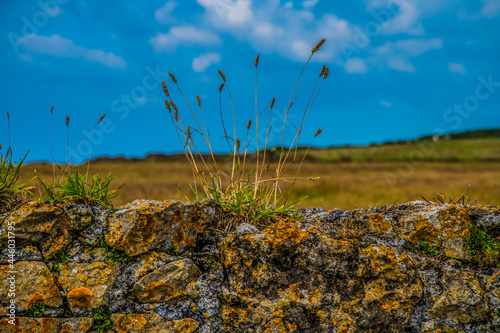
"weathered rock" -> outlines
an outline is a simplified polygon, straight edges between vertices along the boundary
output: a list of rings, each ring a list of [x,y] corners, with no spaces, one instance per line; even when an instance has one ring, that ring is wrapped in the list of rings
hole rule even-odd
[[[466,240],[473,225],[487,228],[494,241],[500,242],[500,208],[480,206],[468,207],[454,204],[436,205],[421,201],[352,211],[305,209],[301,218],[283,217],[266,226],[242,223],[231,233],[214,232],[219,208],[209,201],[188,203],[139,200],[113,211],[98,207],[68,204],[54,207],[38,203],[28,203],[11,212],[0,214],[0,244],[7,245],[6,226],[16,224],[16,244],[13,268],[7,246],[0,248],[0,326],[0,332],[98,332],[91,313],[98,308],[109,308],[114,332],[191,332],[202,333],[225,332],[369,332],[433,333],[440,332],[492,333],[500,331],[500,268],[476,264],[470,257]],[[118,263],[106,262],[106,253],[97,247],[91,254],[88,246],[100,237],[105,237],[106,244],[135,257]],[[16,317],[9,326],[6,306],[10,300],[8,270],[16,270]],[[44,318],[21,317],[19,311],[25,310],[37,302],[45,303]],[[69,262],[59,264],[61,271],[49,270],[55,260],[51,254],[63,250]],[[53,262],[48,265],[43,262],[43,257]]]
[[[140,279],[134,286],[132,291],[141,303],[157,303],[173,301],[177,299],[196,298],[197,296],[194,286],[195,279],[200,275],[200,271],[192,261],[188,259],[184,259],[170,263],[163,267],[159,268]]]
[[[35,332],[46,333],[76,333],[89,332],[93,324],[94,320],[90,318],[83,317],[79,318],[57,318],[45,317],[41,318],[19,317],[13,320],[14,324],[12,326],[6,318],[0,319],[0,332],[5,333]]]
[[[117,266],[102,262],[96,262],[91,264],[70,263],[61,265],[61,270],[57,277],[59,282],[67,296],[73,310],[79,311],[91,308],[93,309],[104,305],[105,298],[110,289],[117,274]]]
[[[466,324],[486,320],[490,312],[485,293],[480,284],[476,276],[468,272],[457,272],[450,270],[446,270],[440,281],[444,288],[444,293],[437,298],[434,305],[427,313],[434,318],[448,320],[457,323]]]
[[[35,301],[39,301],[50,307],[58,307],[62,305],[62,298],[61,293],[53,277],[45,263],[36,261],[32,262],[25,261],[21,261],[14,264],[13,269],[8,265],[4,265],[0,266],[0,291],[1,299],[0,316],[6,316],[7,306],[10,299],[14,299],[18,311],[23,311],[28,309]],[[9,296],[10,291],[14,290],[15,297]],[[11,277],[15,277],[12,281]]]
[[[205,225],[212,222],[216,216],[216,209],[199,203],[183,203],[176,201],[169,201],[161,202],[145,200],[137,200],[120,208],[108,218],[110,230],[105,236],[107,244],[124,251],[131,257],[154,249],[161,248],[167,249],[173,247],[180,252],[194,248],[198,234],[203,233]]]
[[[31,202],[23,205],[17,210],[9,214],[3,223],[3,228],[4,232],[0,236],[0,244],[7,244],[8,235],[5,231],[9,225],[15,225],[16,246],[30,245],[39,247],[44,257],[48,258],[53,254],[65,248],[72,240],[70,233],[73,227],[62,209],[58,207],[47,205],[41,202]]]

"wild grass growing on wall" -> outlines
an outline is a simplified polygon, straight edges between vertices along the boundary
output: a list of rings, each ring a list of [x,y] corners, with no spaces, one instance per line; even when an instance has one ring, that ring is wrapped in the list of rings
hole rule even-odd
[[[275,217],[292,211],[297,201],[289,202],[288,192],[281,191],[281,183],[292,183],[291,189],[298,178],[298,169],[293,177],[286,175],[292,165],[299,163],[299,170],[307,153],[298,158],[297,152],[300,137],[306,120],[324,81],[329,75],[329,68],[323,65],[302,115],[302,119],[298,126],[294,125],[295,135],[290,144],[285,144],[285,133],[291,108],[296,97],[295,91],[304,71],[315,53],[319,51],[325,40],[321,39],[312,50],[296,81],[287,105],[281,135],[281,146],[271,148],[269,140],[272,127],[271,118],[275,101],[274,97],[270,102],[267,123],[262,119],[257,106],[257,93],[259,54],[255,59],[255,117],[248,120],[244,135],[238,135],[239,130],[236,125],[236,114],[230,87],[230,79],[222,71],[218,70],[222,82],[219,87],[219,113],[221,120],[223,135],[231,155],[231,165],[228,171],[220,166],[213,151],[209,133],[205,126],[202,104],[199,95],[195,96],[200,113],[196,114],[183,93],[174,74],[168,73],[186,106],[186,110],[180,110],[171,95],[165,82],[161,82],[166,96],[165,103],[185,155],[192,169],[195,179],[192,187],[196,200],[205,197],[215,200],[222,208],[226,216],[222,226],[226,229],[231,229],[237,221],[264,222]],[[232,118],[232,131],[226,128],[222,110],[222,102],[223,91],[227,92]],[[251,165],[248,161],[250,142],[253,138],[256,142],[255,164]],[[266,134],[263,138],[258,135],[260,126],[266,127]],[[323,131],[320,127],[314,135],[310,144]],[[194,124],[187,124],[188,115],[193,117]],[[272,162],[270,155],[278,155],[277,162]],[[252,124],[256,135],[251,138],[250,131]],[[209,150],[207,155],[202,154],[202,149]]]

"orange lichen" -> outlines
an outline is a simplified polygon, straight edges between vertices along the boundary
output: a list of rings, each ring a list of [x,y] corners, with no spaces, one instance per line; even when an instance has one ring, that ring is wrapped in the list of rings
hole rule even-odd
[[[45,317],[41,319],[41,329],[42,333],[46,333],[51,331],[52,328],[55,321],[55,318]]]
[[[289,239],[297,243],[300,243],[302,239],[308,236],[308,233],[301,230],[296,227],[297,223],[293,223],[286,221],[278,221],[272,225],[267,228],[264,232],[264,236],[266,237],[266,241],[271,245],[275,247],[278,246],[285,241]]]
[[[79,287],[81,288],[76,288],[71,290],[67,295],[71,307],[77,309],[75,308],[82,309],[87,309],[91,307],[93,303],[93,298],[92,294],[90,290],[84,287]]]
[[[33,294],[29,297],[29,298],[26,305],[26,309],[29,309],[34,303],[39,302],[46,304],[46,300],[44,295],[42,293],[38,292],[37,292]]]
[[[288,324],[288,326],[289,330],[293,330],[292,331],[297,329],[297,325],[292,324]]]
[[[45,228],[46,231],[49,231],[51,228],[53,226],[49,223],[47,224],[46,224],[44,228]]]
[[[118,333],[125,333],[129,332],[133,327],[137,330],[141,330],[146,326],[147,322],[143,314],[128,314],[120,317],[116,322],[118,330]]]
[[[65,323],[62,327],[59,333],[67,333],[72,332],[72,328],[73,328],[71,324],[67,323]],[[82,330],[80,330],[83,332],[86,332]]]

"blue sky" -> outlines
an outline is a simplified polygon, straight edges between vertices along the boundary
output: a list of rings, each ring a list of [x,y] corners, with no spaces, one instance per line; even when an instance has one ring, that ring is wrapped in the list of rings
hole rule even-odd
[[[355,145],[414,138],[423,135],[500,127],[500,0],[359,0],[343,1],[321,0],[291,1],[261,0],[107,1],[56,0],[26,1],[2,0],[0,4],[0,143],[6,148],[9,144],[6,112],[10,112],[12,148],[16,157],[30,151],[28,161],[51,161],[51,138],[50,107],[54,105],[54,153],[56,161],[65,162],[67,154],[65,116],[70,116],[69,133],[70,149],[73,162],[84,162],[89,156],[120,155],[140,157],[152,152],[169,153],[183,151],[165,107],[160,81],[165,80],[184,118],[189,122],[188,110],[166,72],[174,73],[188,102],[197,110],[196,93],[201,97],[205,121],[216,151],[225,152],[219,113],[219,68],[225,73],[234,102],[238,135],[244,142],[247,120],[255,117],[255,55],[260,54],[258,85],[258,111],[262,111],[261,124],[268,119],[269,103],[276,96],[276,102],[272,116],[271,143],[280,144],[284,113],[297,76],[317,41],[326,37],[326,43],[313,57],[296,90],[297,98],[289,114],[287,140],[293,137],[293,124],[298,125],[319,72],[324,64],[330,68],[330,75],[323,85],[302,132],[301,144],[309,144],[319,126],[324,132],[314,140],[314,146]],[[226,125],[233,128],[228,96],[225,89],[221,98]],[[92,127],[104,112],[107,117],[92,131]]]

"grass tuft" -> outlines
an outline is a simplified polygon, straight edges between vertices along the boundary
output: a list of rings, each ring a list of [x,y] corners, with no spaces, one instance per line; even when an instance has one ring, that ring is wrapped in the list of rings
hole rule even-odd
[[[238,138],[234,105],[229,85],[230,79],[221,70],[217,71],[223,82],[219,85],[219,105],[223,136],[231,153],[232,162],[229,169],[225,169],[218,164],[211,145],[209,132],[205,128],[200,98],[197,94],[197,102],[200,109],[200,115],[196,115],[182,92],[174,75],[169,73],[172,80],[178,89],[195,124],[190,126],[185,120],[187,115],[174,104],[165,82],[161,82],[166,98],[165,103],[187,159],[192,169],[195,180],[191,187],[196,199],[208,198],[214,200],[220,205],[225,216],[219,228],[230,231],[238,222],[245,221],[257,224],[266,224],[271,220],[294,211],[294,206],[299,200],[290,203],[288,199],[289,193],[281,190],[282,183],[290,183],[292,188],[298,178],[298,170],[293,178],[285,175],[292,165],[299,163],[299,170],[306,155],[301,160],[297,156],[297,149],[304,124],[324,81],[328,75],[328,68],[323,66],[303,113],[302,120],[297,127],[294,123],[295,135],[290,145],[285,146],[284,140],[289,112],[296,98],[295,91],[302,75],[314,53],[318,51],[326,40],[321,39],[312,50],[309,58],[303,67],[294,86],[286,111],[277,163],[272,160],[275,155],[276,147],[269,149],[272,124],[272,115],[275,98],[270,102],[269,117],[265,138],[259,138],[259,120],[265,109],[259,113],[257,101],[257,71],[259,63],[259,54],[255,59],[255,119],[251,119],[247,122],[245,135]],[[226,127],[222,110],[222,90],[225,86],[231,111],[233,128],[231,136]],[[255,155],[255,166],[248,166],[249,154]],[[255,139],[257,150],[249,153],[250,142]],[[323,130],[319,129],[314,135],[307,149],[306,154],[313,141]],[[249,134],[253,120],[255,124],[255,137]],[[275,171],[270,171],[271,163],[275,166]],[[172,117],[171,106],[176,111]],[[203,154],[202,149],[208,150],[208,154]],[[260,150],[263,142],[264,149]],[[201,184],[201,190],[197,189]]]

